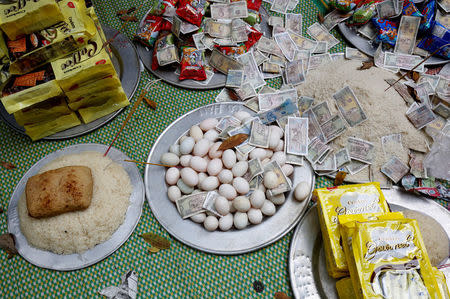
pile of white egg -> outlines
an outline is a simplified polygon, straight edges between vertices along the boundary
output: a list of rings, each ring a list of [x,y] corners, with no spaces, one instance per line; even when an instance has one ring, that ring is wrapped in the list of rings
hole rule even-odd
[[[273,125],[269,127],[270,131],[269,149],[256,148],[247,155],[243,155],[238,151],[231,149],[223,151],[218,150],[222,142],[219,139],[219,133],[216,127],[219,122],[215,117],[203,120],[200,124],[191,127],[187,136],[182,136],[177,143],[170,146],[169,151],[161,156],[161,163],[167,165],[182,166],[181,170],[177,167],[171,167],[167,169],[165,177],[166,181],[169,186],[167,193],[170,200],[174,203],[183,196],[199,192],[216,190],[220,196],[216,198],[214,205],[216,210],[223,217],[219,217],[209,212],[203,212],[190,217],[192,221],[203,224],[208,231],[213,231],[219,228],[224,232],[234,227],[242,230],[250,224],[258,224],[262,222],[263,216],[273,216],[276,212],[276,206],[285,203],[285,195],[271,197],[266,195],[266,191],[277,187],[277,175],[271,171],[265,172],[262,183],[257,189],[250,193],[249,182],[243,178],[248,169],[248,160],[259,158],[263,166],[272,161],[277,161],[287,178],[294,172],[294,167],[286,162],[286,156],[284,152],[284,132],[280,127]],[[300,182],[294,190],[294,197],[301,202],[309,196],[311,186],[306,182]],[[243,124],[252,118],[248,112],[240,111],[232,115]]]

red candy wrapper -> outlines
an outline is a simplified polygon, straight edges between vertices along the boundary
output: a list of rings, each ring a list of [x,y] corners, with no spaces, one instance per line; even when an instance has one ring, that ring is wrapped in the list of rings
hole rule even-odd
[[[199,81],[203,81],[207,78],[204,66],[204,55],[202,50],[198,50],[194,47],[185,47],[182,49],[181,70],[179,80],[191,79]]]
[[[136,40],[143,44],[144,46],[153,47],[154,44],[158,36],[159,32],[161,29],[161,25],[165,22],[170,23],[162,18],[162,17],[157,16],[149,15],[145,18],[144,24],[139,33],[135,34],[135,40]]]
[[[254,10],[254,11],[258,12],[262,4],[262,0],[247,0],[247,9],[250,10]],[[229,2],[236,2],[241,1],[243,0],[232,0]]]
[[[216,48],[221,52],[229,56],[238,56],[247,52],[248,51],[246,46],[245,45],[235,46],[223,46],[215,45]]]
[[[176,14],[186,21],[198,26],[201,26],[202,18],[205,13],[206,8],[209,3],[205,0],[181,0],[179,3],[179,7],[176,11]]]
[[[246,31],[247,29],[248,36],[248,40],[244,43],[247,48],[247,51],[255,44],[257,43],[263,34],[257,30],[253,27],[249,26],[247,26]]]
[[[160,0],[155,2],[150,12],[151,15],[172,17],[175,13],[176,9],[176,5],[178,1],[179,0]]]

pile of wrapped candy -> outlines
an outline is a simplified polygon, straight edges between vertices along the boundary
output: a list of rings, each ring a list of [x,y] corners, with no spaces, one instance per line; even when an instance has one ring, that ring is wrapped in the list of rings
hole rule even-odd
[[[7,112],[13,114],[18,124],[24,127],[26,133],[33,141],[84,123],[88,123],[113,112],[129,104],[111,60],[109,48],[104,46],[106,38],[101,28],[93,7],[87,8],[84,0],[43,0],[39,1],[22,1],[11,4],[0,4],[0,43],[2,95],[1,100]]]
[[[332,0],[332,4],[338,12],[348,15],[347,24],[351,26],[355,26],[358,33],[372,41],[376,44],[383,43],[383,45],[394,48],[394,52],[424,56],[437,51],[436,55],[446,59],[450,58],[450,46],[444,46],[450,42],[449,22],[447,15],[450,11],[447,1],[438,2],[435,0],[426,0],[417,3],[411,0]]]

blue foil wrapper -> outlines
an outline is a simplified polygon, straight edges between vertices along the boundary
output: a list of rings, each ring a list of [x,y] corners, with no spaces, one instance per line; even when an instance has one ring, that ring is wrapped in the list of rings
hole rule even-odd
[[[450,59],[450,46],[443,46],[450,43],[450,30],[438,22],[436,21],[434,26],[430,34],[426,36],[419,42],[418,47],[427,51],[431,53],[442,47],[435,55],[442,57],[446,59]]]
[[[420,24],[419,31],[422,32],[426,32],[432,29],[434,25],[435,21],[436,13],[436,1],[434,0],[430,0],[427,4],[423,9],[421,13],[422,13],[423,17]]]
[[[376,39],[377,42],[381,42],[386,43],[394,47],[397,39],[398,27],[398,23],[388,20],[384,19],[372,18],[371,20],[373,24],[377,29],[378,33]]]

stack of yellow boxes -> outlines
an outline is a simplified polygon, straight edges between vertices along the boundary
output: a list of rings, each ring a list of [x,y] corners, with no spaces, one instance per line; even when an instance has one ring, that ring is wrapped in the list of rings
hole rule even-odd
[[[318,214],[323,238],[327,269],[330,276],[342,279],[337,282],[336,286],[340,299],[355,298],[448,298],[448,292],[442,272],[432,267],[416,220],[404,218],[402,212],[391,213],[378,183],[370,183],[329,188],[316,189],[313,194],[318,201]]]
[[[89,123],[130,104],[124,92],[110,57],[111,49],[105,45],[106,39],[93,8],[86,8],[85,0],[41,0],[36,2],[28,1],[0,5],[0,27],[5,34],[3,45],[0,39],[0,55],[5,48],[9,56],[11,77],[2,89],[2,102],[7,112],[13,114],[18,124],[24,127],[26,132],[32,139],[36,140],[81,124],[80,118],[85,123]],[[17,14],[9,13],[16,10]]]

